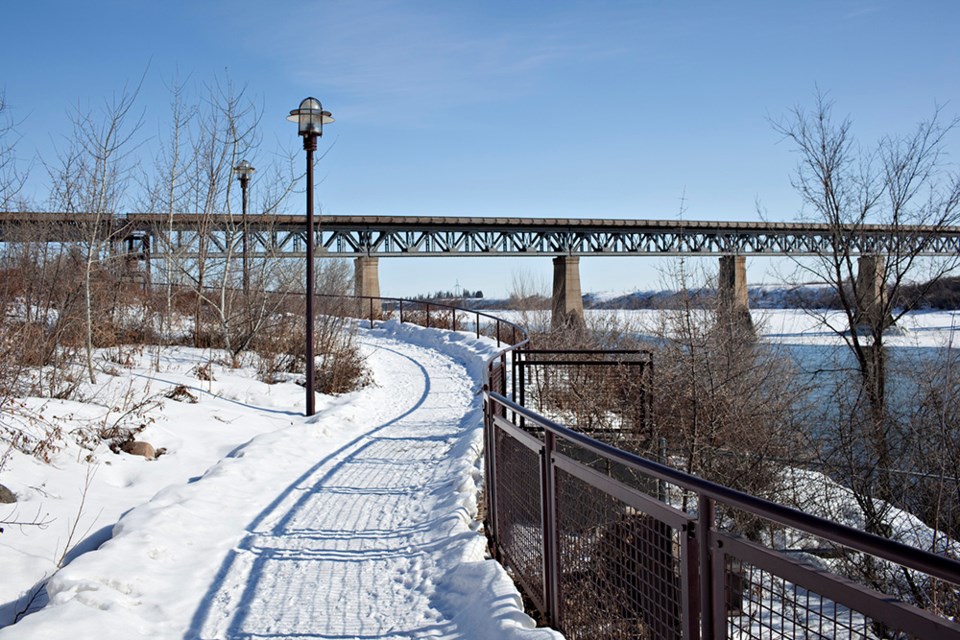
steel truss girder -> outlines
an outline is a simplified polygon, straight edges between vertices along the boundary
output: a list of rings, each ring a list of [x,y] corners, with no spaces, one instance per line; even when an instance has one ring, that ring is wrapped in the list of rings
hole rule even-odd
[[[350,257],[557,255],[586,256],[625,255],[652,256],[703,255],[803,256],[836,253],[902,255],[958,255],[960,251],[960,228],[866,225],[837,232],[822,224],[699,221],[420,217],[384,216],[322,216],[317,218],[315,244],[319,255]],[[303,257],[306,246],[305,216],[250,215],[245,224],[238,215],[160,214],[136,214],[96,219],[87,214],[26,214],[0,212],[0,241],[18,241],[18,236],[49,241],[69,241],[90,236],[86,230],[93,219],[99,220],[98,237],[116,239],[146,237],[154,256],[172,255],[229,258],[241,255],[244,229],[250,257]]]
[[[614,256],[744,255],[765,256],[804,256],[837,253],[837,247],[850,254],[878,254],[957,255],[960,251],[960,235],[917,235],[895,236],[879,234],[858,235],[841,240],[819,233],[691,233],[674,231],[588,232],[501,230],[431,231],[320,229],[316,231],[315,245],[319,254],[344,257],[481,256],[531,255]],[[161,234],[155,244],[155,255],[170,245],[182,250],[190,246],[189,254],[220,258],[239,255],[243,235],[210,229],[202,233],[181,234],[172,245]],[[248,238],[250,255],[261,257],[301,257],[305,253],[306,231],[274,231],[269,233],[252,232]]]

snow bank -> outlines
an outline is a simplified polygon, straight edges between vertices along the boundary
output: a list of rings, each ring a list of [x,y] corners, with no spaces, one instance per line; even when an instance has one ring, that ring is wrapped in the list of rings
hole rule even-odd
[[[485,359],[497,351],[489,340],[390,322],[362,333],[363,348],[376,384],[341,398],[322,398],[316,417],[302,417],[302,389],[292,384],[265,386],[252,379],[252,372],[216,369],[216,380],[200,384],[187,372],[201,360],[192,350],[176,350],[165,356],[170,365],[159,375],[143,365],[125,375],[162,386],[187,383],[201,397],[197,405],[163,401],[153,414],[157,421],[142,433],[171,452],[154,462],[96,451],[99,466],[82,515],[100,528],[87,542],[98,550],[78,556],[47,582],[48,605],[0,632],[0,638],[45,637],[152,638],[231,637],[252,627],[279,637],[305,634],[324,622],[321,616],[306,616],[307,600],[327,617],[327,629],[374,631],[374,621],[391,620],[401,629],[433,630],[435,637],[496,638],[558,638],[554,631],[537,629],[522,611],[519,594],[502,567],[485,557],[485,543],[475,521],[481,450],[480,389]],[[392,536],[388,526],[349,533],[349,518],[298,528],[291,525],[310,512],[304,505],[348,492],[353,506],[365,495],[376,501],[394,489],[391,483],[349,490],[336,484],[337,475],[356,470],[357,487],[381,477],[378,464],[425,477],[427,484],[413,492],[400,481],[395,500],[411,495],[415,501],[361,514],[365,518],[420,517]],[[86,466],[66,460],[77,450],[63,451],[54,470],[18,454],[4,471],[4,480],[22,495],[39,482],[48,488],[24,501],[20,508],[50,503],[41,499],[56,486],[57,496],[77,491],[78,473]],[[11,601],[54,567],[40,545],[21,545],[35,534],[25,531],[0,538],[0,561],[26,579],[4,582],[4,597]],[[385,571],[361,571],[351,583],[336,583],[331,574],[308,573],[332,565],[339,571],[362,566],[379,567]],[[272,597],[284,597],[299,579],[301,595],[283,606],[256,607]],[[359,598],[359,603],[339,611],[327,597],[336,585],[344,598]],[[402,445],[409,464],[397,452],[368,456],[372,446]],[[448,451],[437,460],[423,453],[438,442]],[[203,472],[197,471],[211,455],[222,458]],[[169,485],[147,500],[162,481]],[[306,574],[284,574],[297,566]],[[335,562],[345,558],[370,565]],[[381,625],[381,637],[395,637]]]

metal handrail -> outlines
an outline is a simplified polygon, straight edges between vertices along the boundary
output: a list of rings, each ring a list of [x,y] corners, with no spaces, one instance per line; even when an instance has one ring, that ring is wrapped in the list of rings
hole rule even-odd
[[[510,345],[504,352],[519,348],[523,348],[529,344],[529,336],[526,330],[516,323],[506,320],[485,312],[449,304],[425,300],[414,300],[394,297],[372,296],[349,296],[333,294],[315,294],[318,298],[347,298],[370,303],[370,315],[368,319],[374,320],[373,304],[379,300],[381,313],[385,302],[395,305],[398,309],[400,316],[400,322],[404,321],[403,317],[404,305],[408,307],[413,306],[415,311],[420,310],[416,307],[423,307],[427,314],[428,319],[432,308],[448,311],[452,313],[453,330],[457,330],[457,313],[475,316],[476,335],[480,338],[480,318],[484,318],[493,322],[496,328],[496,339],[499,346],[505,343]],[[501,330],[503,326],[510,327],[512,341],[507,341]],[[493,357],[491,361],[500,357],[502,352]],[[517,341],[517,337],[523,338]]]
[[[684,489],[772,521],[779,523],[928,574],[960,586],[960,561],[932,553],[880,536],[856,529],[721,485],[639,456],[592,438],[539,415],[500,394],[490,392],[490,398],[545,430],[619,463]]]

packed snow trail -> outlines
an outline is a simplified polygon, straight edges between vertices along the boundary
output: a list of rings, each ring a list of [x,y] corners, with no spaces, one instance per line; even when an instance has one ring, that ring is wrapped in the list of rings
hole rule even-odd
[[[475,522],[481,451],[479,377],[486,348],[461,335],[388,323],[385,329],[368,332],[363,342],[376,382],[348,403],[325,410],[309,424],[258,437],[189,486],[169,489],[121,519],[110,542],[66,568],[50,583],[51,605],[0,632],[0,637],[55,637],[68,631],[73,637],[228,638],[232,639],[285,638],[433,638],[444,639],[559,638],[552,630],[536,629],[520,608],[518,593],[500,566],[484,557],[485,542]],[[320,428],[328,444],[314,467],[302,459],[322,450],[315,432]],[[260,492],[296,470],[295,479],[268,496]]]
[[[237,550],[229,555],[225,575],[213,595],[200,635],[204,638],[317,637],[462,637],[448,612],[439,611],[433,579],[459,561],[462,544],[473,535],[461,527],[469,516],[457,502],[456,485],[463,453],[454,458],[450,452],[469,426],[462,423],[473,401],[472,382],[465,372],[436,351],[383,348],[395,376],[390,388],[380,388],[379,415],[385,422],[339,452],[336,457],[315,470],[257,521]]]

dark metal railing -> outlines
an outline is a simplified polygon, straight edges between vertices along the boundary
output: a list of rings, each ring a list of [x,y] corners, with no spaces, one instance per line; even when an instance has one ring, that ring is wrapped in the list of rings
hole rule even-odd
[[[486,336],[496,340],[498,346],[509,345],[511,349],[523,348],[528,342],[526,331],[518,325],[486,312],[431,301],[384,297],[358,296],[342,294],[314,294],[319,306],[316,313],[368,320],[372,324],[376,321],[390,319],[395,313],[399,321],[429,327],[474,332],[477,337]],[[242,290],[234,287],[206,286],[201,290],[195,285],[165,283],[152,285],[141,283],[140,287],[146,291],[161,291],[168,286],[180,295],[195,296],[203,295],[214,300],[223,290],[234,296],[246,295]],[[274,298],[274,307],[280,301],[288,299],[303,302],[304,292],[292,291],[266,291],[261,293]]]
[[[762,542],[748,540],[727,529],[724,516],[737,509],[784,529],[793,530],[912,573],[912,579],[956,595],[960,577],[960,562],[864,532],[724,487],[629,453],[558,424],[492,390],[485,393],[488,521],[493,552],[512,572],[546,622],[572,638],[959,638],[960,627],[953,619],[957,611],[930,612],[870,588]],[[642,489],[575,459],[568,452],[579,448],[648,478],[668,483],[676,494],[692,498],[693,508],[679,509],[676,500],[666,504]],[[539,438],[518,426],[521,419],[544,434]]]

